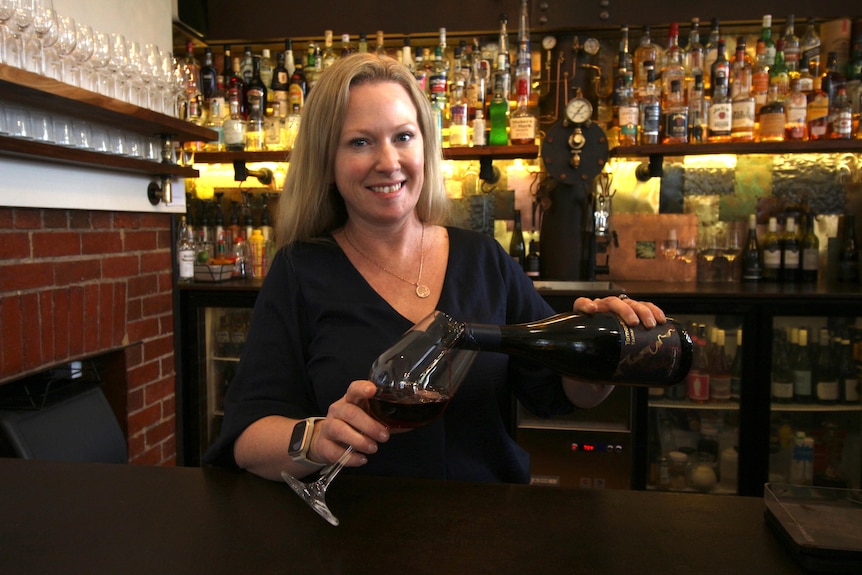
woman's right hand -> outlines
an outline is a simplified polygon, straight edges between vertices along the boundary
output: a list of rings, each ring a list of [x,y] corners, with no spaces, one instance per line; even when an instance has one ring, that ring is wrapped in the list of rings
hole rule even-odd
[[[325,419],[316,423],[308,457],[313,461],[327,465],[338,460],[348,446],[353,446],[356,451],[346,465],[351,466],[360,466],[367,463],[367,454],[377,453],[379,442],[386,442],[390,435],[388,428],[372,417],[368,412],[368,401],[376,392],[376,384],[367,380],[356,380],[351,383],[343,397],[330,405]]]

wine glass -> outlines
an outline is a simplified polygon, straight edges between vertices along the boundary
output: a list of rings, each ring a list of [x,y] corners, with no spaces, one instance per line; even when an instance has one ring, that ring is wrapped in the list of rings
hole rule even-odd
[[[72,54],[72,58],[74,65],[73,83],[79,87],[86,89],[92,89],[91,82],[91,76],[87,70],[88,63],[94,51],[93,32],[91,26],[78,22],[76,25],[76,44]]]
[[[161,51],[154,43],[146,43],[143,48],[141,63],[141,78],[144,88],[144,92],[141,105],[149,109],[154,110],[158,108],[155,102],[156,95],[155,93],[157,80],[161,63]]]
[[[123,66],[121,72],[125,78],[129,95],[128,102],[135,105],[140,106],[141,102],[142,87],[141,82],[141,47],[138,41],[129,40],[126,45],[127,51]]]
[[[34,7],[32,26],[32,31],[30,43],[35,45],[35,50],[25,50],[25,53],[31,52],[28,59],[32,64],[29,69],[41,75],[46,75],[47,65],[45,58],[45,47],[50,45],[53,41],[52,33],[56,22],[56,13],[53,7],[52,0],[37,0]]]
[[[110,37],[107,33],[93,30],[93,52],[89,62],[92,78],[92,90],[103,95],[110,95],[106,70],[111,56]]]
[[[31,25],[33,21],[35,0],[17,0],[15,12],[13,18],[14,26],[12,30],[13,42],[13,56],[12,65],[24,69],[27,65],[27,56],[26,52],[27,36]]]
[[[11,33],[9,29],[9,23],[15,13],[17,4],[17,0],[0,0],[0,62],[5,63],[10,63],[11,55],[8,54],[8,44]]]
[[[107,77],[111,79],[110,96],[120,100],[128,101],[128,97],[125,84],[125,79],[121,72],[127,56],[126,39],[122,34],[115,33],[111,33],[109,37],[110,39],[110,57],[106,67],[108,71]]]
[[[372,366],[369,379],[377,385],[377,393],[369,402],[369,411],[377,419],[392,429],[412,429],[429,424],[440,417],[475,359],[476,351],[463,346],[465,338],[465,325],[436,310],[410,329],[401,339],[379,356]],[[354,451],[350,445],[340,459],[322,472],[314,482],[302,482],[284,471],[281,476],[303,500],[332,525],[338,525],[339,521],[326,505],[325,497],[328,486],[341,470]]]
[[[55,23],[56,33],[56,40],[51,47],[56,55],[54,59],[52,76],[56,79],[63,82],[69,83],[67,76],[67,61],[74,50],[77,39],[76,23],[74,19],[68,16],[58,16]]]

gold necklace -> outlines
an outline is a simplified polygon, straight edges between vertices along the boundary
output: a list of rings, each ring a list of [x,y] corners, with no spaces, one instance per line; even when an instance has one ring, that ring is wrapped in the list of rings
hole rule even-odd
[[[423,222],[422,227],[422,231],[420,239],[420,261],[418,277],[415,282],[409,280],[393,272],[379,264],[357,247],[351,239],[345,226],[344,231],[344,236],[347,241],[355,251],[373,265],[388,274],[404,282],[414,286],[417,297],[422,298],[426,298],[430,295],[431,291],[429,287],[421,283],[424,261],[424,246],[425,226]]]

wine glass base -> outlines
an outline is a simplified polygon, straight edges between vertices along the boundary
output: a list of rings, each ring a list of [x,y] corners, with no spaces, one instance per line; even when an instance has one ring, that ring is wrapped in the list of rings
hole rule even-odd
[[[285,482],[316,512],[333,526],[338,526],[340,522],[329,509],[325,501],[325,488],[323,483],[319,480],[309,483],[302,482],[286,472],[282,472],[281,475]]]

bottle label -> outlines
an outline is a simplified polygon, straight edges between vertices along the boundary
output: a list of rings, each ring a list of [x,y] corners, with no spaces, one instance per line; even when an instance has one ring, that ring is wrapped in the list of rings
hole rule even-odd
[[[776,249],[768,249],[764,251],[763,257],[763,261],[764,267],[772,269],[779,269],[781,265],[781,254],[780,250]]]
[[[781,400],[792,400],[793,397],[794,385],[792,381],[777,381],[773,380],[772,385],[772,394],[773,398]]]
[[[687,110],[677,112],[671,112],[666,115],[666,121],[665,132],[667,137],[674,140],[683,140],[687,139],[688,133],[688,115]]]
[[[810,398],[812,391],[812,375],[811,371],[804,371],[794,370],[793,377],[794,375],[794,392],[796,396]]]
[[[643,118],[642,123],[643,133],[648,134],[658,134],[660,129],[661,110],[659,102],[654,104],[645,105],[643,109]]]
[[[622,134],[628,135],[636,137],[638,130],[639,112],[637,106],[620,106],[618,112],[618,117],[620,129]]]
[[[524,116],[522,117],[512,117],[510,121],[510,137],[512,141],[527,140],[531,140],[535,139],[536,131],[536,118],[532,116]]]
[[[711,133],[718,134],[729,134],[732,129],[732,107],[730,103],[718,103],[711,106],[709,114],[709,129]]]
[[[786,250],[784,253],[784,267],[788,269],[797,269],[799,266],[800,258],[800,254],[798,250]]]
[[[686,382],[687,386],[687,397],[691,400],[697,402],[704,402],[709,399],[710,379],[708,374],[695,370],[690,370],[687,376]]]
[[[731,398],[731,379],[729,375],[717,375],[710,378],[709,393],[709,399],[716,401],[729,401]]]
[[[847,377],[844,381],[844,403],[855,403],[860,401],[859,380],[854,377]]]
[[[826,381],[821,381],[817,382],[816,387],[817,399],[824,401],[837,401],[839,397],[839,388],[837,380],[830,380]]]
[[[802,251],[802,270],[816,271],[819,267],[819,250],[811,248],[807,248]]]
[[[194,277],[195,253],[194,249],[189,248],[179,250],[178,254],[179,274],[179,279],[189,280]]]
[[[619,320],[619,327],[623,339],[619,362],[613,376],[614,381],[629,381],[633,382],[655,380],[665,381],[678,372],[683,361],[683,340],[688,336],[681,331],[676,323],[671,321],[649,330],[632,328]]]
[[[734,131],[745,130],[753,130],[755,123],[755,108],[753,99],[743,102],[737,102],[732,104],[732,128]]]

